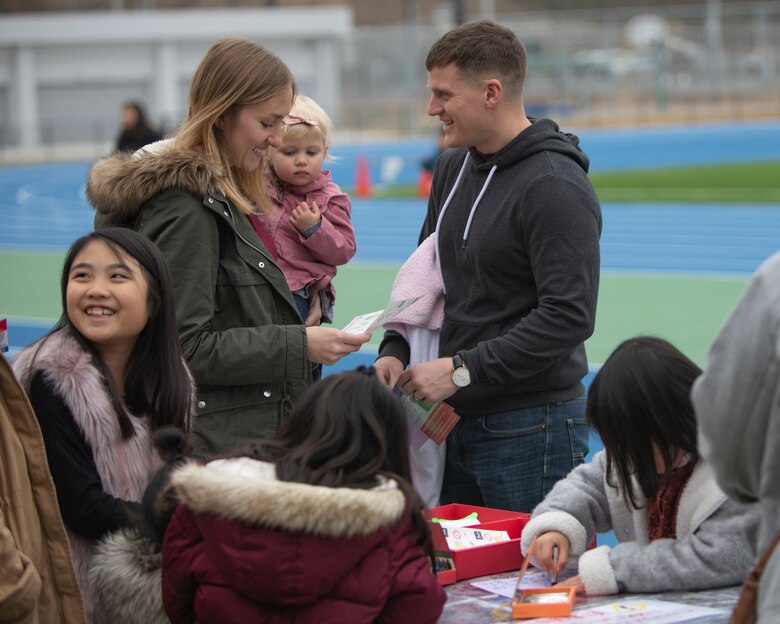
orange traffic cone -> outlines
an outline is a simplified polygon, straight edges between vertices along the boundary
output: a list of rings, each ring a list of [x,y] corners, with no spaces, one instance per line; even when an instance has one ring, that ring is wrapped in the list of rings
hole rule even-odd
[[[432,172],[422,167],[418,178],[417,197],[427,199],[430,193],[432,181]]]
[[[372,191],[368,161],[365,156],[359,156],[357,161],[355,187],[354,194],[358,197],[372,197]]]

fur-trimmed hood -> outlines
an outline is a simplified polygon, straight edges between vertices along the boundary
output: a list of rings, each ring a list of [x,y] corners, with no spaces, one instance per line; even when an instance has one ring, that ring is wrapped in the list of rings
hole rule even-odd
[[[161,551],[148,539],[129,529],[124,529],[111,534],[99,543],[90,568],[90,581],[93,593],[93,603],[92,624],[167,624],[169,620],[163,609],[161,586]]]
[[[205,465],[190,464],[176,470],[171,480],[183,503],[177,509],[166,532],[163,548],[163,597],[166,610],[172,621],[269,622],[343,622],[367,624],[379,621],[414,621],[424,624],[437,622],[445,596],[422,549],[417,545],[411,519],[405,517],[406,499],[395,481],[386,479],[370,490],[326,487],[278,481],[272,464],[244,457],[212,461]]]
[[[117,416],[105,387],[102,375],[93,363],[91,355],[82,349],[69,329],[63,328],[20,352],[13,362],[14,371],[25,389],[29,389],[35,375],[40,371],[65,404],[91,450],[105,491],[123,500],[139,501],[148,483],[162,463],[152,444],[148,416],[130,418],[134,436],[126,440],[122,439]]]
[[[205,465],[190,463],[176,470],[171,479],[181,502],[195,513],[212,513],[228,519],[267,528],[333,538],[347,538],[364,537],[398,522],[406,506],[405,498],[394,480],[386,480],[373,489],[335,488],[277,481],[274,465],[249,458],[215,460]]]
[[[153,144],[153,148],[144,148],[133,155],[120,153],[100,159],[92,166],[86,188],[86,195],[90,203],[98,212],[133,217],[138,213],[143,203],[158,193],[169,188],[182,188],[200,197],[216,191],[224,174],[223,166],[196,151],[185,151],[175,148],[171,139]]]

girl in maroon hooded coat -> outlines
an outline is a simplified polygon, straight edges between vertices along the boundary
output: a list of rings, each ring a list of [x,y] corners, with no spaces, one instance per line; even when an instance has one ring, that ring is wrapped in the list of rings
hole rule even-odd
[[[319,624],[388,622],[421,623],[437,622],[446,598],[431,570],[432,552],[429,530],[421,515],[422,504],[410,484],[406,422],[402,403],[376,379],[372,368],[327,377],[313,386],[299,402],[275,438],[254,444],[241,456],[215,460],[205,465],[188,464],[175,472],[171,479],[181,503],[167,529],[163,549],[163,601],[171,622],[315,622]]]

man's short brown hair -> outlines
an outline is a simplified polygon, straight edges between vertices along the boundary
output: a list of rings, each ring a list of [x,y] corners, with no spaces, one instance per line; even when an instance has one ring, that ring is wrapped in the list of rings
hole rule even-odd
[[[432,45],[426,59],[426,70],[454,64],[467,80],[494,77],[499,79],[505,88],[518,94],[522,93],[526,70],[526,52],[521,42],[511,30],[491,20],[479,20],[464,24],[448,32]]]

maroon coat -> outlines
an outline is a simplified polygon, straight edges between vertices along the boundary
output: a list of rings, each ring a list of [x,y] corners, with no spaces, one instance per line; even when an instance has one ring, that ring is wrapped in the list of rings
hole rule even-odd
[[[166,534],[163,550],[163,601],[171,622],[267,623],[315,622],[319,624],[388,622],[407,624],[437,622],[446,598],[430,569],[425,553],[411,540],[411,523],[403,517],[406,501],[393,481],[371,490],[332,488],[276,481],[273,465],[245,458],[214,461],[204,466],[186,465],[172,477],[182,504],[176,511]]]

